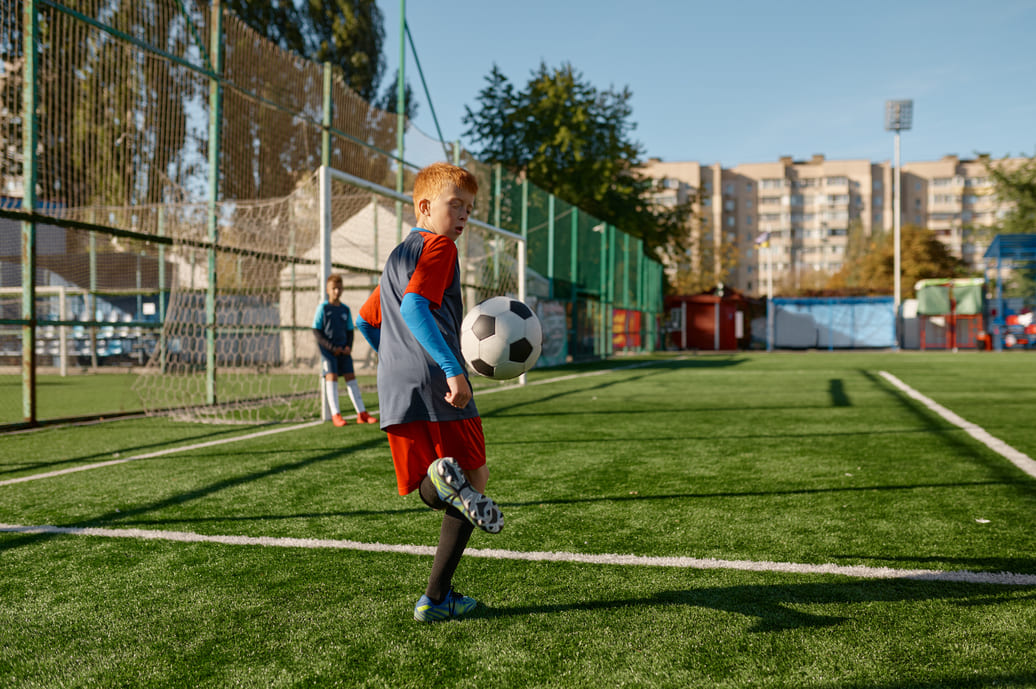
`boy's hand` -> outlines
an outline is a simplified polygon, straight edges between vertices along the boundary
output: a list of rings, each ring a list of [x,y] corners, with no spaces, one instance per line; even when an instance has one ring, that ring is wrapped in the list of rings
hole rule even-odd
[[[447,378],[447,383],[450,390],[444,397],[447,402],[456,408],[463,408],[472,400],[472,392],[469,384],[464,374]]]

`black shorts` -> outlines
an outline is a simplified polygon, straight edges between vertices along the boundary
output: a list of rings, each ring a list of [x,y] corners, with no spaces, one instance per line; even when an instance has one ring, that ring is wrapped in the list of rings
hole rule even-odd
[[[321,348],[320,350],[322,361],[322,373],[325,374],[331,373],[340,376],[354,373],[354,365],[351,355],[333,354]]]

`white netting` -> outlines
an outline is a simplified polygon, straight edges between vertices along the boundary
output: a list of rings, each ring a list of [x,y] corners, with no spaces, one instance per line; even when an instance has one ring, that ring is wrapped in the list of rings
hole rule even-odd
[[[170,289],[161,338],[137,386],[148,411],[172,410],[186,419],[225,422],[248,422],[312,418],[319,415],[319,353],[311,331],[315,310],[325,297],[321,267],[319,176],[314,173],[286,198],[257,202],[228,202],[217,205],[218,241],[214,251],[208,239],[209,206],[200,204],[164,207],[163,234],[175,242],[167,253]],[[342,275],[345,289],[341,298],[355,313],[377,283],[382,266],[403,232],[409,232],[415,221],[410,204],[402,204],[401,225],[397,218],[397,202],[337,179],[331,183],[331,270]],[[511,235],[471,224],[458,243],[467,307],[493,294],[518,295],[521,240]],[[371,391],[377,358],[362,337],[356,336],[353,355],[362,386]],[[216,290],[209,290],[211,273],[216,275]]]

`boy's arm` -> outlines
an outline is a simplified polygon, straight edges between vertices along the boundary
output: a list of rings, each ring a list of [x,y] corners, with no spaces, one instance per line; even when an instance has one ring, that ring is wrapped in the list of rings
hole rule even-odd
[[[445,401],[458,409],[462,409],[471,401],[473,394],[463,368],[458,362],[446,343],[431,313],[428,299],[418,294],[411,292],[404,295],[401,306],[401,313],[405,322],[422,346],[445,373],[449,390],[444,397]]]
[[[317,343],[320,348],[329,352],[333,352],[334,347],[323,331],[324,319],[323,306],[322,304],[317,307],[312,330]]]
[[[377,351],[380,345],[380,329],[371,325],[359,314],[356,319],[356,327],[374,350]]]
[[[445,373],[448,378],[463,374],[464,370],[446,343],[431,312],[428,299],[414,292],[404,294],[400,309],[403,319],[420,344]]]
[[[322,329],[313,328],[312,331],[319,347],[333,353],[334,347],[330,340],[326,336]]]
[[[380,285],[371,294],[360,309],[356,319],[356,327],[374,350],[378,351],[380,344],[380,329],[381,323],[380,300]]]

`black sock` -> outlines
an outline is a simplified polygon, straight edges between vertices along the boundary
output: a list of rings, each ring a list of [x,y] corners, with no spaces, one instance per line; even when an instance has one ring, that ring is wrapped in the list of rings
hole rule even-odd
[[[474,527],[458,510],[451,506],[446,509],[441,528],[439,541],[433,562],[432,570],[425,594],[436,603],[441,603],[451,588],[453,575],[458,565]]]
[[[448,504],[440,498],[430,478],[427,475],[423,477],[418,490],[421,500],[432,509],[439,510],[446,508]]]

